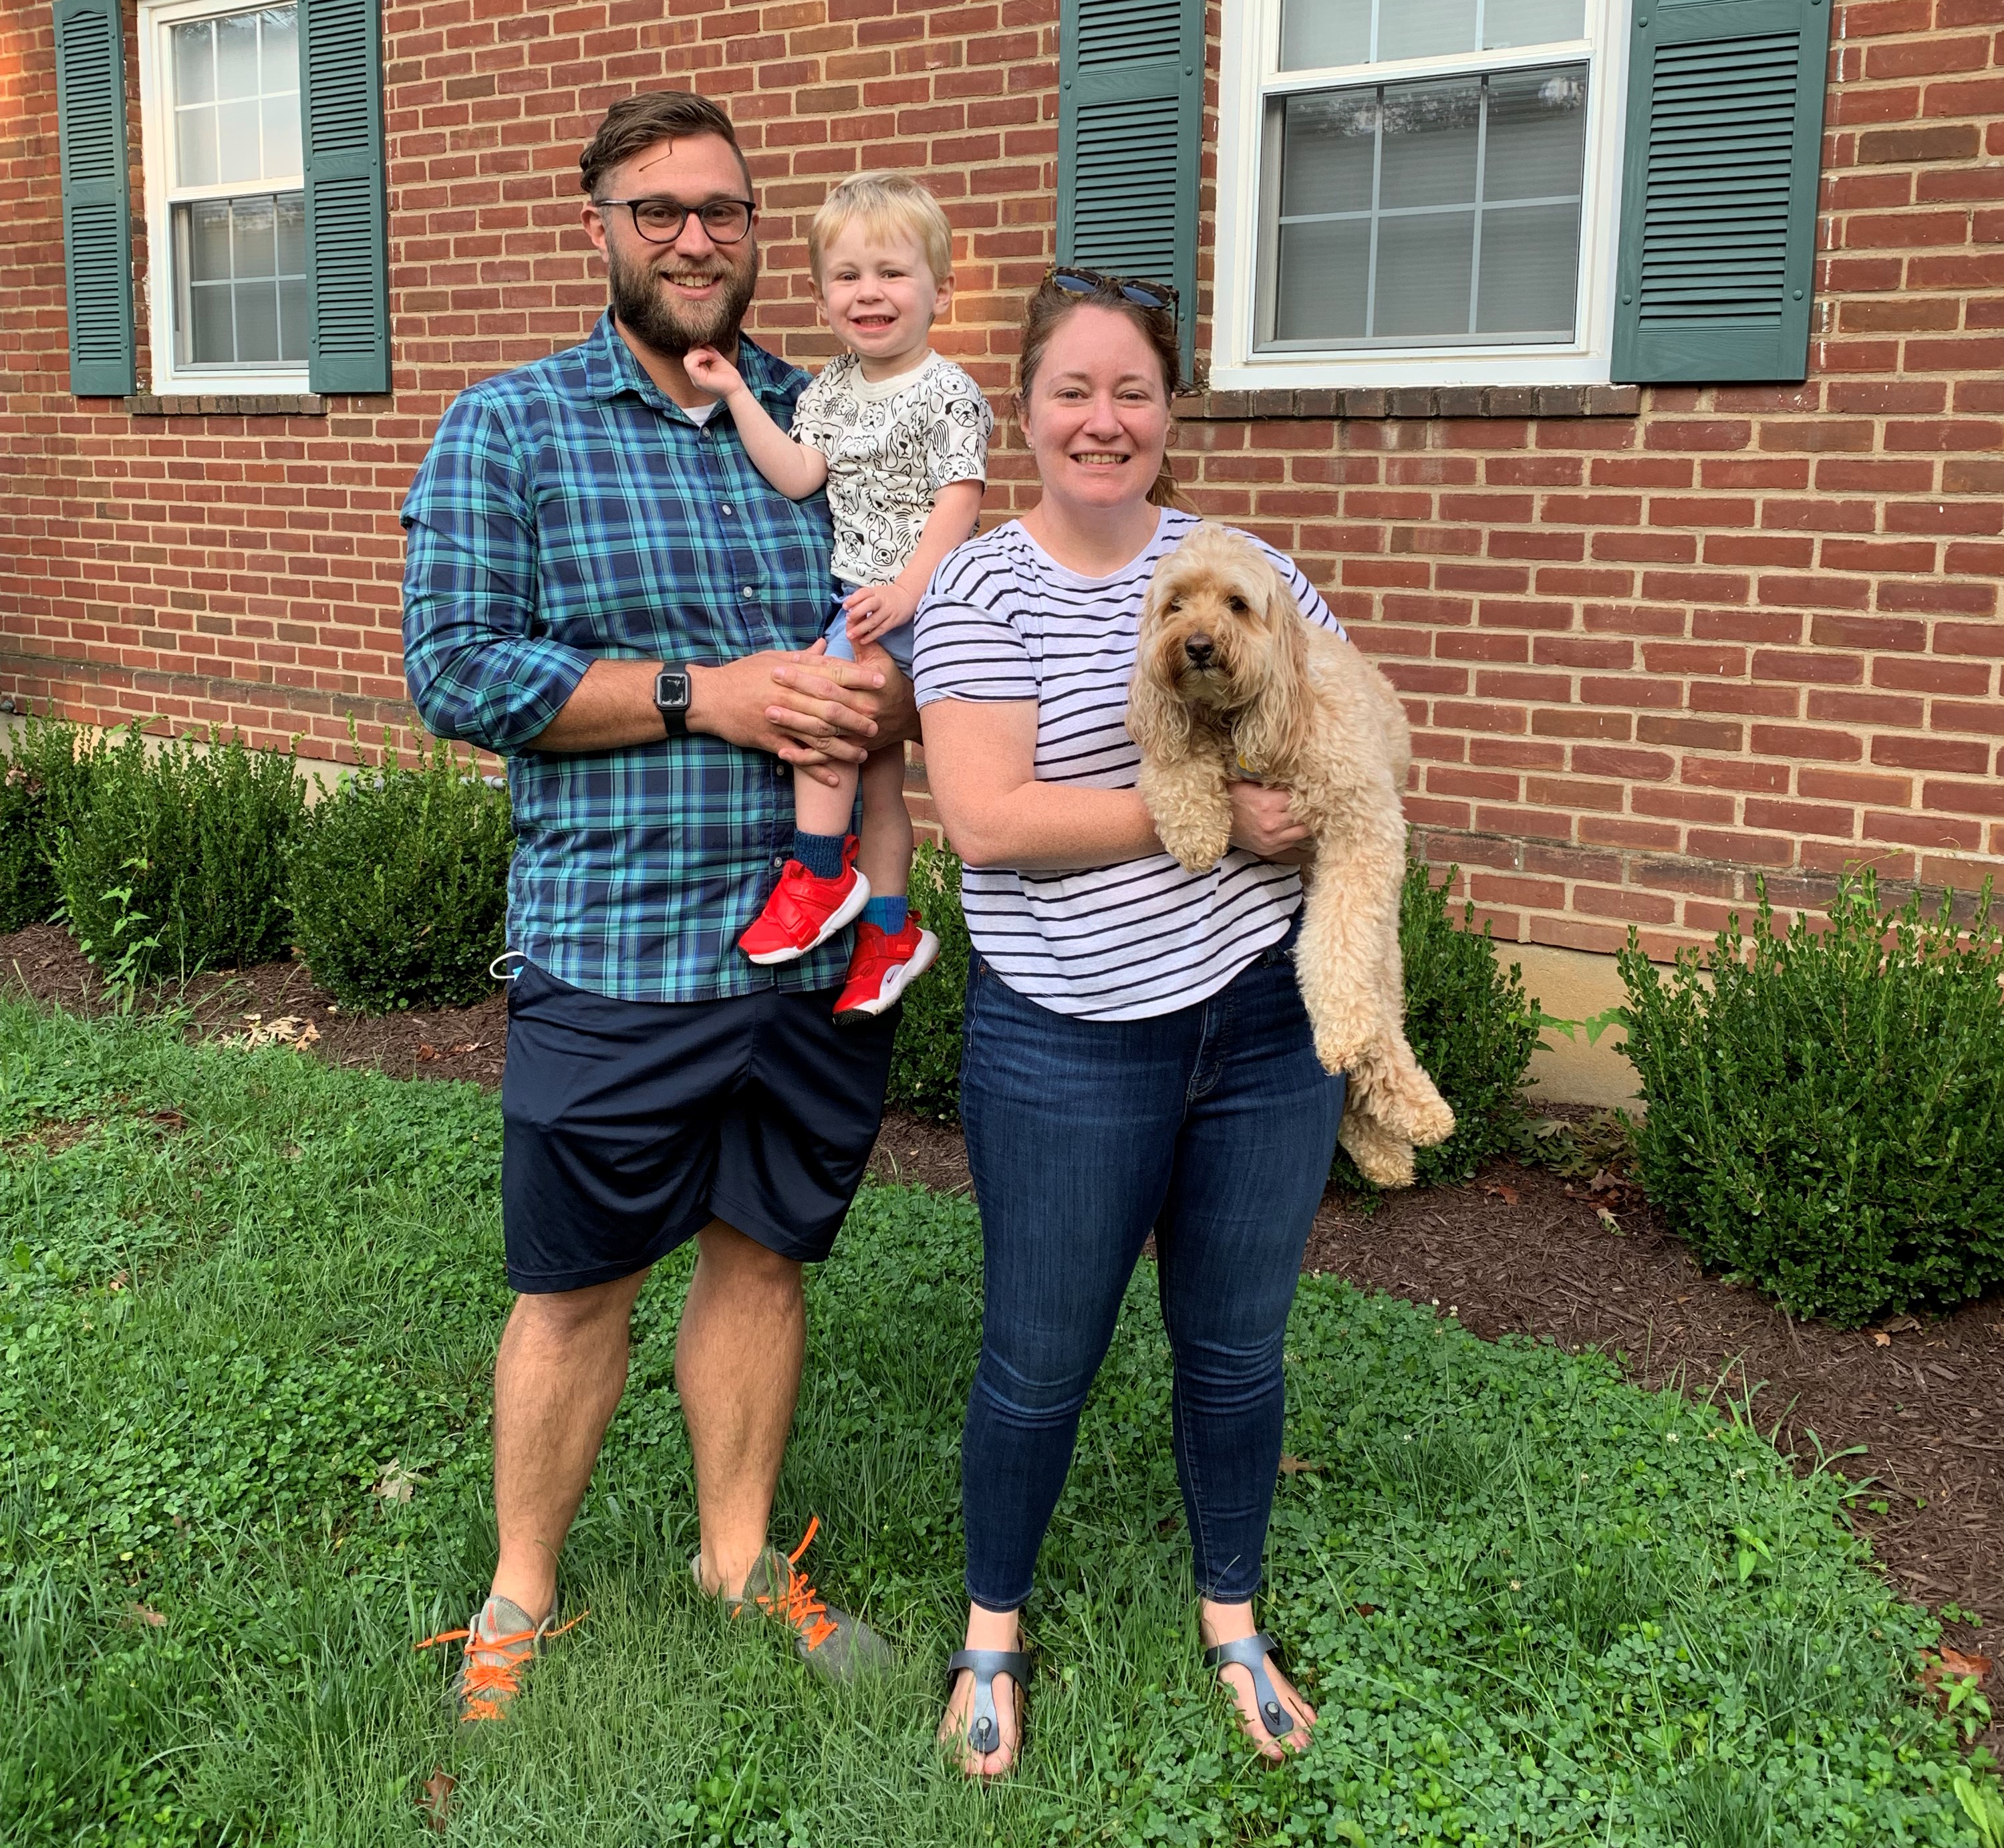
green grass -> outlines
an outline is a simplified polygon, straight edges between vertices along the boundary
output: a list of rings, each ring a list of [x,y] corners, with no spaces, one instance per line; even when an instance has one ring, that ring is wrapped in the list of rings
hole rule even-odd
[[[1011,1787],[981,1793],[943,1769],[930,1747],[941,1664],[958,1636],[958,1423],[978,1334],[978,1227],[967,1204],[891,1188],[866,1191],[811,1292],[813,1353],[775,1526],[789,1537],[823,1516],[811,1564],[829,1594],[864,1608],[899,1645],[904,1669],[865,1692],[822,1688],[766,1631],[723,1622],[690,1586],[694,1511],[670,1362],[685,1263],[669,1264],[642,1300],[632,1383],[565,1562],[567,1601],[591,1613],[542,1665],[516,1725],[459,1740],[440,1701],[447,1652],[413,1653],[413,1639],[464,1620],[490,1557],[485,1377],[501,1313],[496,1103],[472,1088],[330,1071],[290,1051],[189,1048],[170,1026],[0,1010],[0,1838],[10,1844],[408,1843],[433,1839],[413,1801],[434,1766],[455,1777],[450,1839],[486,1844],[1233,1843],[1798,1845],[1979,1843],[1961,1802],[1955,1734],[1908,1692],[1930,1620],[1893,1598],[1841,1520],[1845,1485],[1824,1473],[1800,1481],[1760,1438],[1718,1410],[1631,1389],[1602,1357],[1476,1340],[1428,1310],[1307,1279],[1291,1330],[1291,1454],[1273,1531],[1267,1611],[1324,1716],[1313,1752],[1279,1772],[1252,1759],[1197,1667],[1167,1416],[1168,1367],[1143,1278],[1087,1415],[1077,1468],[1042,1562],[1028,1762]],[[416,1478],[408,1501],[372,1493],[389,1471]]]

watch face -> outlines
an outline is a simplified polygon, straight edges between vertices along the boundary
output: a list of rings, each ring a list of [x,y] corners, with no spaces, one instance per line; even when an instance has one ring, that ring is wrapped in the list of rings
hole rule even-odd
[[[686,673],[664,671],[657,677],[656,700],[657,705],[674,707],[687,706],[689,697],[689,682]]]

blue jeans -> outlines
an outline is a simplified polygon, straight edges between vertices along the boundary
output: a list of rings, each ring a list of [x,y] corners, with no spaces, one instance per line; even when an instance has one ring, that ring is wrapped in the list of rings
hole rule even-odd
[[[968,1592],[972,1602],[997,1612],[1018,1609],[1030,1596],[1035,1558],[1070,1467],[1081,1408],[1109,1344],[1125,1289],[1150,1231],[1156,1233],[1159,1302],[1173,1355],[1172,1439],[1200,1597],[1241,1602],[1256,1591],[1283,1436],[1283,1338],[1309,1230],[1329,1174],[1346,1086],[1320,1068],[1288,955],[1269,949],[1210,1000],[1152,1019],[1085,1022],[1045,1008],[1012,991],[976,956],[969,977],[961,1093],[968,1151],[984,1231],[985,1292],[983,1348],[963,1432],[962,1466]]]

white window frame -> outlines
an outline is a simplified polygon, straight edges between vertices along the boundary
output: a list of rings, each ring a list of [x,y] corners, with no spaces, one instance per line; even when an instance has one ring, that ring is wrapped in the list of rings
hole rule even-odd
[[[175,291],[173,232],[168,184],[172,123],[170,30],[177,23],[261,10],[252,0],[141,0],[138,22],[142,148],[149,253],[147,282],[152,394],[161,396],[293,394],[307,391],[309,363],[191,367],[177,366],[173,334]],[[252,193],[303,191],[303,174],[296,179],[222,184],[212,189],[218,197],[244,196]]]
[[[1224,0],[1220,77],[1215,261],[1209,384],[1215,391],[1606,384],[1610,378],[1628,33],[1626,0],[1585,0],[1588,39],[1539,48],[1535,59],[1520,51],[1477,52],[1304,72],[1277,72],[1282,0]],[[1277,94],[1514,69],[1563,61],[1589,65],[1575,339],[1566,344],[1501,343],[1260,353],[1254,352],[1265,102]]]

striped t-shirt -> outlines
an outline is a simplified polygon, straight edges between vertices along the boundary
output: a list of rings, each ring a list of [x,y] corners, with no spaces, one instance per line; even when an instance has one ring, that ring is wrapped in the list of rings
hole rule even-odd
[[[942,700],[1037,702],[1036,780],[1115,790],[1137,786],[1140,755],[1124,726],[1141,606],[1154,564],[1197,523],[1192,514],[1164,509],[1152,540],[1128,565],[1108,577],[1085,577],[1061,567],[1014,521],[965,544],[943,562],[918,610],[913,679],[920,707]],[[998,977],[1017,992],[1060,1013],[1104,1021],[1149,1018],[1197,1003],[1223,988],[1258,954],[1283,938],[1301,897],[1296,871],[1231,848],[1214,868],[1193,875],[1164,853],[1099,868],[1056,873],[967,868],[962,890],[972,942]],[[1324,601],[1292,562],[1263,545],[1312,622],[1342,633]]]

